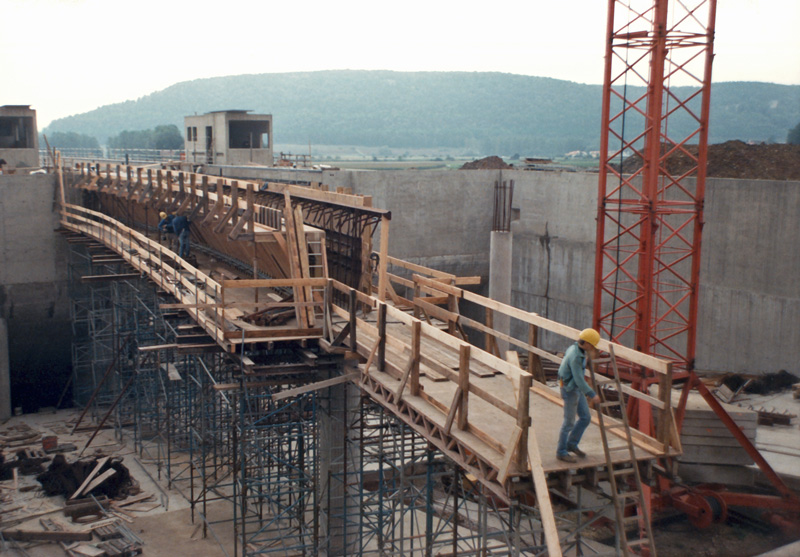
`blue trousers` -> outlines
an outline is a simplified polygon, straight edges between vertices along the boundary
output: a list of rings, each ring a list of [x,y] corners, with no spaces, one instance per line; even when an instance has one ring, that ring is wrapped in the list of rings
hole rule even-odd
[[[190,233],[188,228],[184,228],[180,233],[178,237],[179,243],[179,251],[178,253],[179,257],[184,258],[189,255],[190,241]]]
[[[568,449],[577,448],[583,435],[591,420],[591,416],[588,403],[585,396],[577,389],[570,391],[566,391],[562,386],[561,391],[561,395],[564,402],[564,414],[562,426],[560,431],[557,449],[557,455],[563,456],[568,454]]]

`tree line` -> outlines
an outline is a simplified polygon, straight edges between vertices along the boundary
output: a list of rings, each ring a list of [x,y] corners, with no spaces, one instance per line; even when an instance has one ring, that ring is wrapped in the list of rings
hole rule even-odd
[[[183,137],[176,125],[159,125],[152,129],[142,130],[125,130],[108,139],[108,147],[116,149],[141,149],[178,150],[184,147]],[[56,131],[46,135],[48,142],[44,142],[44,137],[40,137],[40,145],[44,146],[48,144],[53,148],[61,149],[68,148],[99,149],[100,145],[96,137],[89,135],[70,131],[66,132]]]

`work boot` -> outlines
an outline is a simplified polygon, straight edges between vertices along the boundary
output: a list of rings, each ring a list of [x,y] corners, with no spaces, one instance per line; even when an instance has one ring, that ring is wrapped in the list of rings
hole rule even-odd
[[[568,450],[569,452],[574,453],[577,457],[582,458],[586,458],[586,453],[581,450],[576,446],[577,447],[569,448]]]
[[[577,461],[577,460],[574,456],[567,454],[563,455],[561,454],[557,454],[557,459],[561,461],[572,463],[578,462]]]

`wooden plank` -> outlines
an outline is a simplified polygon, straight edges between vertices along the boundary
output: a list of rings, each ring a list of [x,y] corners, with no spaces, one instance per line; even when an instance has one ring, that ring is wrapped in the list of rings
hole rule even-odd
[[[68,542],[91,541],[93,535],[91,531],[85,532],[63,531],[42,531],[20,530],[3,530],[2,533],[3,538],[18,541],[35,541],[58,542]]]
[[[103,466],[107,463],[110,458],[107,456],[100,459],[97,463],[95,467],[92,471],[86,478],[79,488],[75,491],[71,497],[69,497],[69,500],[73,500],[79,495],[83,492],[86,487],[92,480]]]
[[[239,339],[243,338],[251,340],[254,339],[272,339],[280,337],[291,338],[317,337],[322,335],[322,328],[318,327],[310,328],[286,328],[274,329],[262,328],[251,330],[223,331],[223,338],[228,339]]]
[[[545,473],[542,465],[540,452],[534,426],[530,425],[528,433],[528,459],[535,489],[535,493],[540,513],[540,518],[543,528],[549,557],[560,557],[562,553],[557,529]]]
[[[500,484],[504,484],[508,476],[509,469],[516,451],[515,448],[519,443],[523,432],[519,426],[515,426],[510,439],[506,445],[506,449],[502,464],[499,469],[497,479]]]
[[[287,279],[252,279],[230,280],[224,280],[219,284],[227,289],[254,288],[272,288],[301,286],[320,287],[324,287],[329,279],[323,278],[289,278]]]
[[[101,282],[114,280],[118,280],[135,279],[141,277],[140,273],[119,273],[121,274],[99,275],[87,275],[81,277],[81,282]]]
[[[355,382],[360,376],[360,372],[354,372],[330,379],[317,382],[280,392],[272,396],[274,401],[278,401],[287,398],[308,392],[330,387],[342,383],[350,381]]]
[[[89,494],[92,490],[100,485],[110,477],[116,474],[116,470],[112,468],[107,470],[102,474],[96,478],[88,485],[84,491]]]

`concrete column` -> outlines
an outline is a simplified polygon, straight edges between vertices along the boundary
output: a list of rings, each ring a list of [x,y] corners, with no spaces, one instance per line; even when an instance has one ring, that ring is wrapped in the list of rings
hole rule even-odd
[[[10,379],[10,369],[6,321],[0,317],[0,422],[11,417]]]
[[[330,387],[326,396],[320,396],[319,427],[319,521],[320,540],[326,540],[326,547],[320,547],[320,553],[332,556],[348,555],[346,546],[348,533],[346,515],[349,507],[348,494],[345,486],[346,476],[351,473],[346,444],[347,431],[351,416],[353,400],[358,401],[358,390],[345,383]],[[345,367],[341,372],[346,373],[352,370]]]
[[[490,263],[489,286],[489,297],[494,300],[511,306],[512,258],[513,232],[506,232],[492,231],[490,239]],[[510,334],[510,317],[496,312],[494,316],[494,329],[505,334]],[[507,341],[497,340],[501,355],[504,356],[508,346]]]

